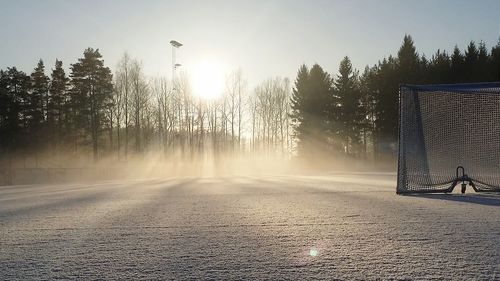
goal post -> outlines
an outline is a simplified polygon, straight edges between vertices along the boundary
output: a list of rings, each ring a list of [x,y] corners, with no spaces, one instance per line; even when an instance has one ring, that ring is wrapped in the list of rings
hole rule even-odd
[[[451,192],[455,186],[460,184],[464,193],[467,185],[479,192],[488,191],[500,191],[500,82],[493,83],[455,84],[443,85],[401,85],[399,99],[399,140],[397,194],[411,193],[422,193]]]

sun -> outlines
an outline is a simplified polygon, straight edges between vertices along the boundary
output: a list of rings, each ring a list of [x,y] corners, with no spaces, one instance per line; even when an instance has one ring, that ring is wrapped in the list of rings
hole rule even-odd
[[[191,71],[191,81],[193,88],[194,94],[199,97],[207,99],[214,99],[221,95],[224,90],[225,76],[224,69],[223,65],[212,60],[203,60],[196,64]]]

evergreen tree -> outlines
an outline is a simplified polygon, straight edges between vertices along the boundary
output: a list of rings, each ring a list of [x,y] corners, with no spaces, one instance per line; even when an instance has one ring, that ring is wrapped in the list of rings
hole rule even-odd
[[[374,83],[376,75],[376,68],[371,68],[368,66],[366,66],[364,71],[360,78],[359,85],[361,94],[360,101],[362,111],[364,115],[361,123],[362,145],[363,155],[366,159],[368,147],[369,139],[370,137],[373,143],[375,128],[376,106],[375,108],[376,98]]]
[[[8,134],[8,129],[10,121],[9,118],[9,112],[11,108],[12,101],[7,89],[8,83],[7,73],[0,69],[0,136],[4,136],[0,138],[0,152],[7,146]]]
[[[67,104],[69,98],[67,94],[68,83],[69,81],[62,66],[62,62],[56,59],[55,68],[52,70],[50,86],[50,95],[48,116],[48,120],[51,125],[54,138],[56,143],[60,142],[63,135],[63,129],[68,127],[68,125],[65,126],[65,121],[69,116],[69,112]]]
[[[317,63],[310,70],[304,65],[300,66],[291,99],[292,113],[292,117],[297,132],[298,150],[299,155],[307,157],[313,156],[316,152],[329,150],[326,132],[328,128],[328,123],[330,107],[336,103],[332,101],[332,81],[329,75]]]
[[[338,121],[335,125],[339,127],[337,131],[343,143],[344,151],[348,154],[354,153],[360,141],[361,123],[364,116],[361,105],[361,93],[359,89],[357,73],[353,70],[351,60],[346,56],[341,62],[339,68],[339,74],[335,80],[334,87],[335,85],[334,91],[338,99],[338,105],[337,109],[338,113]]]
[[[419,56],[414,45],[413,38],[409,35],[405,35],[401,46],[398,52],[397,62],[398,71],[400,78],[400,83],[417,83],[422,78],[419,75],[419,62],[420,64]]]
[[[496,46],[493,47],[491,51],[491,55],[492,73],[492,80],[495,81],[500,81],[500,38]]]
[[[413,41],[410,35],[405,35],[396,59],[391,56],[379,63],[377,70],[378,74],[374,84],[375,88],[375,93],[374,102],[376,118],[375,124],[376,129],[374,143],[376,157],[381,153],[388,153],[395,154],[396,150],[398,123],[398,105],[399,85],[406,83],[412,84],[421,82],[423,79],[421,71],[421,63]]]
[[[292,111],[291,116],[294,125],[295,131],[295,136],[297,140],[298,150],[299,155],[303,154],[305,149],[307,134],[307,123],[309,120],[305,117],[306,113],[306,105],[308,98],[309,94],[308,90],[309,78],[309,71],[306,65],[304,63],[299,69],[295,82],[295,86],[292,91],[291,104]]]
[[[391,152],[391,145],[397,141],[398,115],[398,87],[401,82],[397,66],[397,60],[390,55],[388,59],[384,58],[373,70],[376,73],[371,84],[373,96],[373,102],[375,117],[374,144],[375,156],[378,157],[382,152],[386,153]]]
[[[478,53],[478,59],[476,67],[477,71],[476,73],[475,82],[481,82],[492,81],[492,72],[490,66],[490,58],[485,44],[482,40],[479,44]]]
[[[1,115],[0,142],[6,148],[10,149],[21,146],[26,143],[26,136],[29,137],[28,132],[29,111],[26,109],[29,102],[30,77],[23,72],[18,70],[14,67],[13,67],[1,72],[0,79],[0,113]]]
[[[438,50],[435,55],[433,55],[432,59],[429,65],[428,72],[428,78],[426,82],[435,84],[446,83],[452,83],[451,68],[451,63],[450,58],[446,51],[442,51]]]
[[[31,84],[28,104],[26,105],[29,121],[29,130],[33,137],[31,139],[33,145],[36,149],[44,141],[41,140],[43,127],[46,120],[48,101],[48,86],[49,78],[45,74],[45,69],[43,61],[40,59],[36,67],[31,75]]]
[[[474,41],[471,41],[467,48],[465,52],[464,63],[464,70],[465,76],[463,81],[461,82],[478,82],[479,79],[478,74],[479,69],[478,65],[479,59],[479,50],[478,50]]]
[[[431,79],[430,74],[431,63],[423,53],[419,61],[419,66],[417,70],[418,75],[419,83],[429,83],[427,82]]]
[[[457,45],[456,47],[455,45],[451,59],[451,67],[452,79],[454,83],[459,83],[463,81],[464,81],[465,75],[464,71],[465,67],[465,64],[464,57],[461,52]]]
[[[98,49],[87,48],[84,52],[84,57],[79,59],[77,63],[71,65],[71,83],[72,87],[71,92],[72,104],[75,118],[74,120],[78,126],[85,129],[90,135],[94,159],[97,160],[98,156],[99,138],[106,109],[112,102],[112,93],[113,89],[112,76],[110,69],[104,66],[104,62]]]

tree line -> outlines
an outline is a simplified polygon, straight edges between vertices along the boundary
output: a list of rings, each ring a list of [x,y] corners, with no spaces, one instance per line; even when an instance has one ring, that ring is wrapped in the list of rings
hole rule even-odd
[[[107,110],[113,106],[113,87],[111,70],[104,66],[102,58],[98,50],[89,48],[84,51],[84,56],[71,66],[71,72],[68,78],[63,68],[61,61],[56,60],[50,79],[45,73],[45,65],[41,59],[30,76],[14,67],[0,70],[0,137],[0,144],[3,152],[12,153],[18,150],[34,154],[42,147],[50,146],[54,149],[60,148],[62,143],[71,145],[76,152],[82,145],[91,148],[95,156],[98,155],[100,134],[102,129],[108,121],[105,117]]]
[[[393,157],[397,148],[398,88],[401,83],[423,84],[500,81],[500,42],[489,51],[483,41],[478,44],[472,41],[463,52],[457,47],[450,53],[439,50],[429,58],[418,53],[411,36],[405,35],[397,55],[384,58],[361,73],[353,67],[349,56],[343,59],[336,74],[330,74],[317,63],[311,67],[301,65],[292,86],[287,78],[276,77],[265,80],[250,90],[240,69],[227,74],[225,88],[219,97],[207,101],[192,92],[186,72],[173,80],[165,77],[147,77],[139,60],[125,53],[117,64],[114,72],[106,65],[98,49],[87,48],[80,59],[69,67],[69,75],[65,73],[62,61],[56,60],[49,77],[46,73],[44,62],[40,60],[30,75],[12,67],[0,71],[0,151],[2,155],[22,154],[35,155],[40,151],[48,151],[54,154],[90,155],[95,159],[102,157],[115,157],[120,160],[153,152],[161,156],[194,159],[258,152],[267,155],[296,155],[310,157],[329,155],[365,159],[369,157],[379,158],[385,155]]]
[[[299,155],[311,157],[328,153],[338,156],[346,155],[357,158],[366,158],[369,154],[379,159],[384,155],[394,158],[397,148],[398,112],[399,84],[435,84],[485,82],[500,81],[500,42],[489,51],[483,41],[477,44],[472,40],[463,52],[456,46],[451,53],[439,49],[429,58],[418,53],[410,35],[405,35],[397,55],[384,58],[372,67],[367,66],[361,74],[352,67],[350,58],[346,56],[340,63],[338,74],[332,76],[316,63],[309,69],[305,64],[300,67],[295,81],[291,102],[292,112],[291,116],[297,143],[297,151]]]
[[[250,92],[240,69],[227,74],[225,89],[220,97],[209,100],[195,95],[191,90],[187,74],[183,73],[173,81],[164,77],[146,77],[141,62],[125,53],[117,64],[114,75],[104,62],[98,49],[87,48],[78,62],[71,64],[69,76],[65,73],[62,62],[57,60],[50,76],[46,76],[44,62],[40,60],[30,76],[14,67],[0,70],[0,148],[3,155],[21,154],[37,156],[38,151],[48,151],[56,154],[91,155],[96,160],[105,156],[125,160],[131,155],[135,156],[153,152],[161,156],[187,159],[214,157],[221,155],[259,151],[268,155],[288,155],[292,142],[290,135],[291,127],[289,113],[290,84],[288,79],[278,77],[267,79]]]

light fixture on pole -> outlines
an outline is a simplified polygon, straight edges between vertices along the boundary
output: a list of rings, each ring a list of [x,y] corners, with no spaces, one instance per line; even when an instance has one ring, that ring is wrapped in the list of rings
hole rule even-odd
[[[177,63],[176,62],[176,49],[177,49],[184,45],[183,44],[177,41],[173,40],[171,40],[170,43],[172,47],[172,88],[174,92],[175,90],[175,79],[176,69],[182,65]]]

